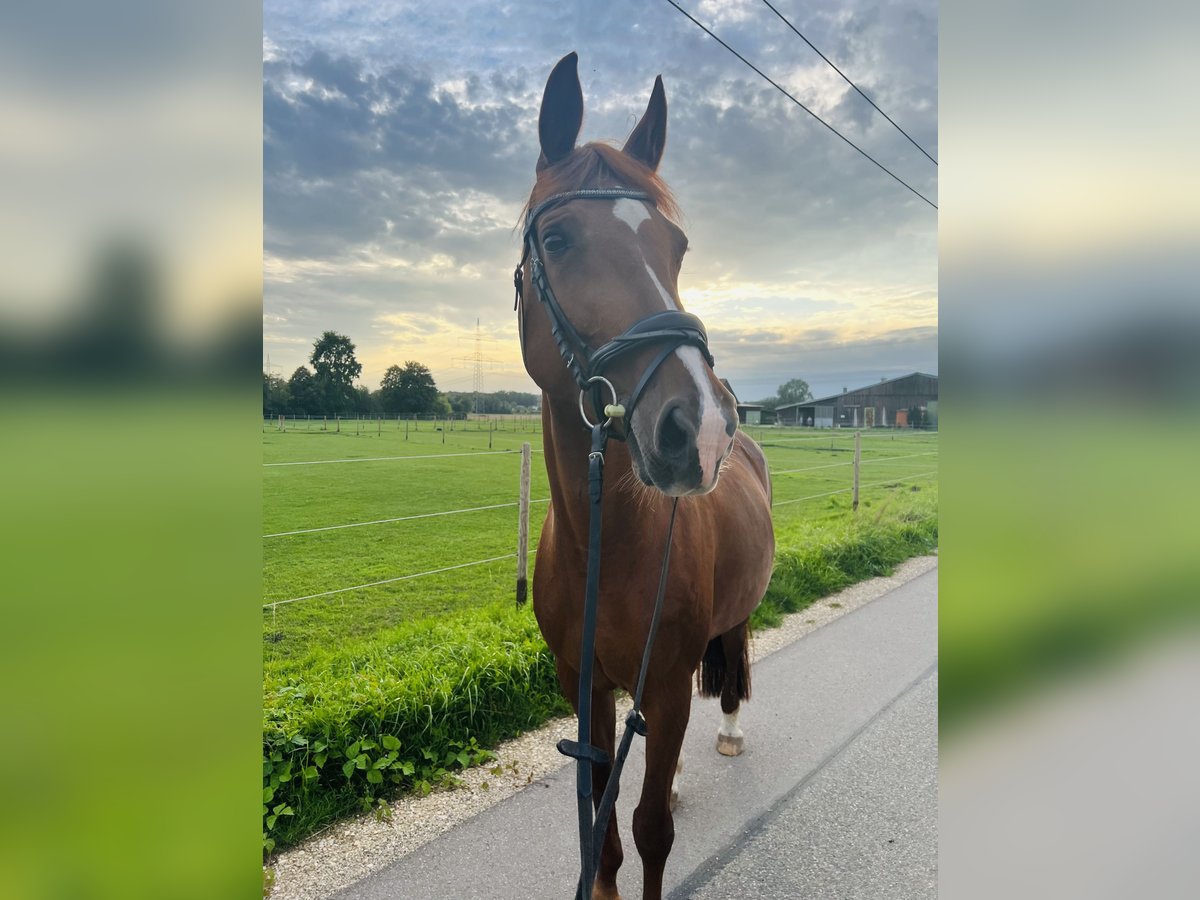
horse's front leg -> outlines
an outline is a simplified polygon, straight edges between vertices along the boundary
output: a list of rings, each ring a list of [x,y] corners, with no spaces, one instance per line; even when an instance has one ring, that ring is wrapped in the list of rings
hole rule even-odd
[[[623,861],[623,850],[619,836],[615,802],[608,823],[592,896],[594,900],[620,900],[616,883],[617,873]],[[594,690],[592,697],[592,741],[595,746],[605,751],[611,761],[615,753],[615,698],[612,690]],[[609,780],[612,769],[611,763],[606,765],[593,765],[594,793],[594,805],[598,807]]]
[[[593,900],[620,900],[616,883],[617,873],[623,861],[623,850],[618,831],[615,804],[607,826],[599,865],[597,869],[592,896]],[[597,689],[592,690],[591,711],[591,741],[593,745],[605,751],[611,761],[615,753],[615,698],[612,689]],[[559,661],[557,667],[561,688],[578,715],[578,673]],[[593,805],[598,807],[613,768],[610,763],[605,765],[593,765]]]
[[[661,900],[665,864],[675,838],[671,800],[672,785],[690,713],[691,699],[691,680],[689,671],[682,670],[647,685],[643,706],[647,725],[646,748],[646,772],[640,801],[633,817],[634,839],[643,863],[644,885],[643,900]]]

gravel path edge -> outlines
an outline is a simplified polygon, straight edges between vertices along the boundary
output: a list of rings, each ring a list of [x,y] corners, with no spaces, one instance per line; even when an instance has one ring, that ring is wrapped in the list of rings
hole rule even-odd
[[[575,736],[575,718],[561,717],[495,748],[495,760],[460,773],[461,787],[436,791],[424,797],[406,796],[391,802],[387,816],[370,813],[338,823],[274,857],[263,869],[274,871],[270,900],[323,900],[419,848],[458,825],[570,764],[554,747],[561,738]],[[912,558],[897,566],[892,575],[860,582],[786,617],[780,626],[752,636],[751,661],[761,659],[938,566],[936,554]],[[618,722],[629,709],[629,698],[619,698],[617,708]]]

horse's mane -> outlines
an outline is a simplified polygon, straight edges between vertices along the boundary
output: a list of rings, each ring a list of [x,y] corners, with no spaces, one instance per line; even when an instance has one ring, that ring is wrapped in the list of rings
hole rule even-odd
[[[678,221],[679,210],[671,191],[657,174],[639,161],[615,147],[599,142],[590,142],[575,149],[564,159],[540,172],[528,202],[522,211],[522,220],[529,209],[548,197],[558,194],[587,188],[610,187],[622,187],[647,193],[662,214],[673,221]]]

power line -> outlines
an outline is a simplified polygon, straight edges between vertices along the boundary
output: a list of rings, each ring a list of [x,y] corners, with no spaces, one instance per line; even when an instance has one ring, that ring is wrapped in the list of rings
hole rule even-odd
[[[763,72],[755,66],[703,24],[693,17],[673,0],[666,0],[669,4],[733,54],[742,62],[835,135],[886,174],[927,204],[936,210],[938,206],[863,150]]]
[[[936,166],[939,162],[923,148],[898,124],[888,115],[805,36],[768,0],[761,1],[832,68],[865,100],[903,135],[925,156]]]

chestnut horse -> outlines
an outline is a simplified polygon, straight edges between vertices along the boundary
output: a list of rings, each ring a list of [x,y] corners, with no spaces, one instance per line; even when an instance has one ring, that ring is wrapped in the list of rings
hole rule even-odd
[[[552,500],[538,546],[533,586],[534,614],[556,661],[561,687],[578,712],[585,585],[589,539],[589,430],[581,417],[585,399],[580,389],[605,355],[604,373],[614,393],[609,407],[590,398],[592,420],[612,414],[621,427],[602,460],[606,483],[591,695],[590,742],[608,757],[590,768],[597,799],[607,783],[615,746],[615,688],[634,693],[649,631],[670,517],[675,515],[661,618],[645,678],[646,774],[633,821],[634,840],[643,863],[643,898],[661,897],[664,868],[674,837],[674,783],[690,711],[693,675],[704,696],[719,696],[725,720],[718,733],[718,750],[730,756],[742,752],[737,708],[751,694],[746,624],[771,578],[774,550],[767,466],[758,446],[737,429],[736,400],[713,373],[702,324],[682,309],[676,284],[687,244],[671,194],[656,173],[665,146],[667,109],[661,77],[656,79],[647,110],[621,149],[602,144],[576,145],[584,108],[574,52],[559,62],[547,81],[539,117],[540,156],[527,208],[526,255],[517,273],[520,338],[525,368],[541,389],[546,463]],[[615,814],[609,818],[595,879],[594,897],[615,898],[623,853]]]

